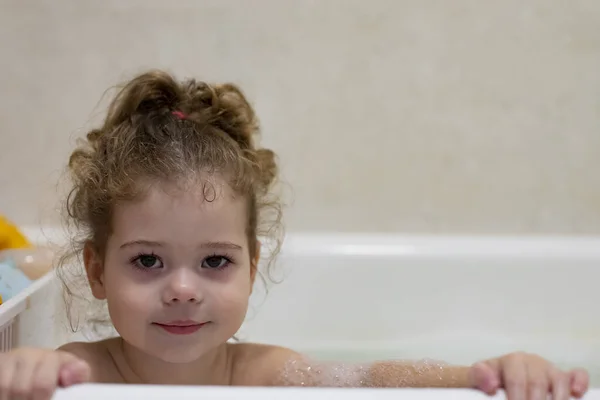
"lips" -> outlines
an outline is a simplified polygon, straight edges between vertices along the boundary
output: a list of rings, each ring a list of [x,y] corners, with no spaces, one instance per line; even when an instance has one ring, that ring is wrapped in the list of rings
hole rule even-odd
[[[162,323],[152,323],[155,325],[172,334],[183,335],[191,334],[196,332],[205,325],[208,323],[206,322],[199,322],[188,320],[184,321],[173,321]]]

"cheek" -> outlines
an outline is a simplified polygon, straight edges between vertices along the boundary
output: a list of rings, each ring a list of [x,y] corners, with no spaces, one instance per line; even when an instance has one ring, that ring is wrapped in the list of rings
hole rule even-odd
[[[148,313],[152,306],[157,301],[156,288],[154,288],[152,282],[140,282],[135,280],[130,277],[130,273],[124,273],[116,270],[122,266],[113,266],[105,271],[105,278],[104,283],[108,306],[111,314],[125,315],[129,318],[144,315]]]
[[[240,269],[224,283],[215,285],[211,285],[210,289],[213,306],[218,308],[224,311],[233,312],[240,310],[245,312],[251,291],[251,286],[247,271],[243,271]]]

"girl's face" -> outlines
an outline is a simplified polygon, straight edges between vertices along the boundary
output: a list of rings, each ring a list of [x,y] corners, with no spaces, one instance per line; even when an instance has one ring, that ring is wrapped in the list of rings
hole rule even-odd
[[[246,229],[247,219],[244,199],[234,198],[232,191],[223,181],[213,182],[218,196],[212,201],[206,201],[201,187],[196,190],[182,191],[163,186],[155,186],[142,201],[119,205],[114,211],[112,232],[108,241],[103,262],[93,257],[85,257],[94,297],[107,300],[109,313],[115,328],[126,342],[147,354],[173,363],[192,362],[229,339],[238,331],[245,317],[255,275],[256,260],[250,260]]]

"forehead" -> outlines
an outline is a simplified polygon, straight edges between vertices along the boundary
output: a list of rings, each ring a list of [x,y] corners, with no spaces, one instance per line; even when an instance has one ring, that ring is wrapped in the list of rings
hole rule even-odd
[[[139,239],[186,242],[196,242],[200,240],[229,240],[240,239],[244,237],[247,223],[245,201],[241,196],[235,196],[230,187],[223,181],[215,179],[206,184],[188,185],[184,187],[166,184],[156,184],[151,186],[139,200],[117,205],[114,210],[112,225],[112,236],[123,241]]]

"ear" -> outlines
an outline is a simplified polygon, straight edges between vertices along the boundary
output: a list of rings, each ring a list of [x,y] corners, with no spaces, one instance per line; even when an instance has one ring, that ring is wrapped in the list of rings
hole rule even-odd
[[[97,299],[102,300],[106,298],[104,285],[103,282],[103,263],[101,258],[90,241],[85,244],[83,251],[83,259],[89,284],[93,295]]]
[[[250,281],[252,288],[254,285],[255,279],[257,274],[259,259],[260,261],[261,243],[259,240],[256,240],[255,251],[255,255],[253,259],[251,261],[251,266]]]

